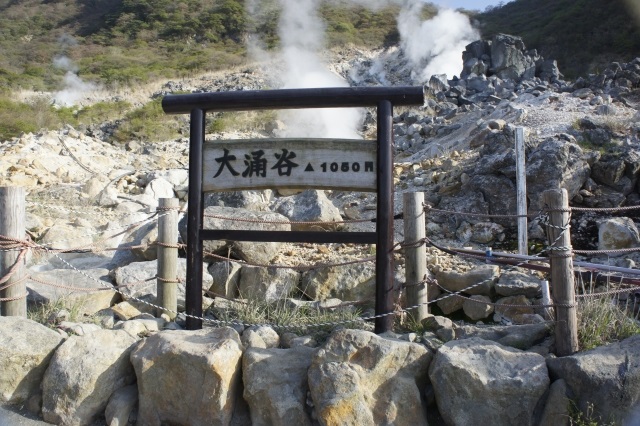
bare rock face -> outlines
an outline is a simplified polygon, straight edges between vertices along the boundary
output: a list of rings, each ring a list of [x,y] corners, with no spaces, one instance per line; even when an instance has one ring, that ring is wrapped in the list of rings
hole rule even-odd
[[[423,402],[422,391],[426,385],[426,372],[432,357],[432,353],[422,345],[406,342],[385,339],[369,332],[357,330],[341,330],[334,333],[314,357],[309,372],[309,385],[315,409],[315,413],[320,423],[326,425],[342,425],[346,424],[361,425],[427,425],[426,410]]]
[[[45,421],[56,424],[71,425],[88,425],[95,417],[103,413],[113,392],[134,382],[135,376],[128,356],[137,340],[124,331],[100,330],[83,336],[73,336],[66,340],[57,350],[45,374],[42,385],[43,393],[43,405],[42,410]]]
[[[29,397],[39,392],[40,384],[53,353],[63,340],[62,336],[54,331],[36,322],[19,317],[10,317],[0,316],[0,365],[2,365],[2,372],[0,376],[0,403],[15,404],[25,402]]]
[[[561,187],[567,189],[570,200],[576,195],[590,175],[590,166],[583,157],[583,151],[578,145],[564,140],[549,138],[541,143],[531,154],[527,159],[527,190],[530,195],[530,211],[537,211],[543,206],[542,193],[548,189]]]
[[[311,426],[312,422],[306,408],[306,403],[308,387],[307,374],[315,349],[303,346],[299,346],[292,349],[277,349],[251,348],[247,350],[243,358],[244,398],[249,404],[251,415],[252,426],[290,426],[294,425]]]
[[[540,355],[521,351],[477,338],[451,341],[441,347],[432,362],[429,373],[439,411],[447,424],[459,426],[489,424],[499,426],[521,425],[525,426],[533,424],[534,409],[547,390],[550,382],[544,358]]]
[[[516,80],[521,77],[528,78],[533,78],[535,75],[535,60],[525,53],[525,46],[521,38],[509,35],[499,34],[493,37],[491,47],[491,65],[493,70],[497,76],[503,79],[509,79]]]
[[[190,426],[211,425],[228,425],[231,421],[238,394],[241,377],[240,372],[242,352],[242,346],[237,332],[230,327],[189,331],[164,331],[147,338],[131,353],[131,360],[138,380],[139,400],[138,424],[159,426],[165,424]]]
[[[605,422],[613,421],[617,424],[637,424],[630,421],[634,410],[640,408],[640,336],[636,335],[621,342],[583,352],[570,356],[548,360],[547,364],[552,377],[564,379],[569,391],[569,397],[575,401],[579,409],[586,414],[589,404],[593,406],[593,419]],[[627,419],[631,422],[625,423]]]

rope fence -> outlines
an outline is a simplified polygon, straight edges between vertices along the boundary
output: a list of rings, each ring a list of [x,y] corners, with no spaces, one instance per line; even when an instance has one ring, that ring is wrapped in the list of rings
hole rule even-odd
[[[91,237],[117,231],[102,238],[97,242],[67,249],[55,248],[57,244],[69,242],[71,240],[61,240],[44,244],[38,244],[28,239],[18,239],[0,235],[0,252],[19,251],[18,259],[0,280],[0,291],[27,281],[71,291],[83,291],[112,290],[118,293],[125,299],[131,299],[154,308],[159,312],[166,312],[167,308],[124,293],[123,290],[146,284],[151,285],[154,280],[172,284],[182,283],[181,279],[156,276],[119,286],[92,277],[74,266],[59,255],[69,253],[97,253],[109,251],[126,251],[150,248],[154,246],[183,249],[185,244],[169,244],[159,241],[138,245],[101,248],[100,244],[123,234],[130,233],[138,227],[156,220],[174,210],[184,213],[182,208],[159,208],[144,219],[114,228],[85,235]],[[444,254],[487,264],[497,264],[509,269],[523,268],[539,272],[549,273],[551,269],[548,265],[553,258],[564,257],[572,258],[574,254],[587,255],[631,253],[640,250],[635,248],[611,250],[578,250],[558,244],[570,227],[568,222],[556,226],[549,221],[548,213],[569,213],[573,211],[587,211],[603,213],[612,213],[640,209],[640,206],[598,209],[573,208],[565,209],[545,209],[535,215],[499,215],[471,212],[459,212],[437,208],[425,204],[423,208],[424,214],[454,214],[458,216],[497,218],[535,218],[549,228],[558,230],[560,234],[552,241],[533,259],[515,259],[495,253],[490,256],[471,253],[464,249],[446,248],[425,237],[419,240],[398,242],[392,252],[401,253],[406,249],[428,246],[438,250]],[[424,287],[430,284],[438,286],[445,292],[437,299],[416,304],[381,314],[340,321],[305,324],[251,324],[236,320],[226,321],[171,311],[174,315],[181,315],[216,325],[240,325],[244,326],[267,325],[280,329],[295,329],[343,325],[356,322],[365,322],[393,315],[407,314],[420,307],[431,305],[448,298],[457,297],[475,303],[504,308],[577,308],[579,300],[628,294],[640,290],[640,281],[609,273],[606,264],[595,268],[600,276],[620,278],[620,285],[627,284],[631,287],[575,295],[574,303],[551,303],[531,305],[519,304],[507,304],[478,300],[465,295],[470,291],[486,282],[477,283],[455,292],[445,289],[432,276],[416,282],[406,282],[401,286],[401,290],[413,287]],[[67,267],[100,284],[103,288],[87,288],[68,286],[27,275],[9,284],[4,284],[13,276],[29,250],[37,251],[54,256]],[[375,256],[341,262],[304,265],[263,264],[234,259],[205,251],[206,256],[222,261],[234,262],[244,265],[268,268],[283,268],[300,271],[343,266],[374,261]],[[205,214],[204,216],[226,221],[250,223],[279,224],[329,225],[374,222],[375,218],[331,222],[309,221],[276,221],[247,219]],[[73,213],[88,213],[62,207],[30,202],[33,205],[58,209]],[[28,292],[22,295],[0,298],[0,302],[16,301],[28,297]],[[217,297],[224,297],[203,288],[203,293]],[[401,213],[396,215],[396,219],[408,219]],[[544,252],[549,257],[541,257]]]

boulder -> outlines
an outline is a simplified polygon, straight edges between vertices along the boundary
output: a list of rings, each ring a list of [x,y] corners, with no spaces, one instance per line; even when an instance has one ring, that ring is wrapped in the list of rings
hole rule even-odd
[[[504,79],[518,80],[522,77],[531,78],[535,77],[535,64],[531,57],[525,54],[525,46],[521,38],[504,34],[496,34],[491,41],[491,69],[499,78]]]
[[[343,223],[333,224],[330,222],[341,222],[342,220],[339,209],[327,198],[324,191],[318,190],[306,190],[301,193],[293,196],[285,198],[278,203],[277,211],[288,218],[293,222],[329,222],[327,223],[291,223],[291,229],[295,231],[305,231],[322,229],[327,230],[334,231],[343,227]]]
[[[129,240],[134,246],[141,246],[133,249],[133,252],[142,260],[153,260],[157,259],[157,247],[154,243],[158,240],[158,221],[153,221],[141,226],[135,231]]]
[[[135,338],[144,337],[162,330],[166,322],[163,318],[137,318],[131,320],[119,322],[114,327],[114,329],[122,329],[131,335]]]
[[[624,159],[620,158],[609,158],[608,156],[604,156],[592,166],[591,178],[598,183],[610,186],[615,187],[624,175],[626,166]]]
[[[458,326],[451,320],[448,318],[440,316],[429,315],[420,322],[426,332],[433,332],[438,338],[444,342],[452,340],[456,338],[456,330]]]
[[[277,332],[268,326],[252,326],[243,331],[241,338],[244,348],[262,348],[266,349],[277,348],[280,344],[280,337]]]
[[[219,192],[211,192],[205,194],[204,203],[205,208],[210,206],[236,208],[240,208],[255,211],[264,211],[268,210],[270,201],[273,197],[272,190],[264,190],[262,191],[241,191]]]
[[[580,190],[590,174],[590,166],[584,158],[582,149],[574,143],[559,139],[549,138],[542,142],[527,158],[527,189],[530,202],[529,209],[536,212],[543,207],[542,193],[551,188],[564,188],[568,190],[569,200],[573,198]]]
[[[524,295],[519,295],[517,296],[511,296],[500,298],[496,301],[495,312],[502,316],[514,321],[520,323],[520,316],[534,314],[534,308],[529,300]]]
[[[112,272],[122,294],[125,299],[134,298],[142,298],[147,295],[151,295],[155,299],[157,292],[157,281],[155,278],[157,274],[157,260],[143,262],[134,262],[122,267],[117,268]],[[178,306],[185,307],[186,273],[187,262],[185,258],[177,258],[177,278],[181,281],[177,284],[178,292]],[[203,288],[210,288],[213,281],[211,276],[206,269],[206,263],[203,267]]]
[[[555,82],[563,77],[559,70],[558,65],[556,60],[547,59],[549,60],[542,60],[538,61],[537,66],[536,73],[538,77],[542,80],[550,82]]]
[[[48,248],[63,249],[90,248],[93,243],[92,235],[96,233],[92,227],[76,226],[67,223],[59,222],[51,226],[38,243]],[[95,256],[94,254],[72,253],[59,253],[49,259],[50,263],[57,267],[64,268],[70,267],[62,261],[69,261],[72,259],[90,256]]]
[[[131,359],[138,381],[139,401],[138,424],[153,426],[168,424],[179,426],[227,425],[231,422],[236,399],[241,397],[238,393],[241,378],[240,374],[242,351],[242,346],[237,332],[230,327],[188,331],[164,331],[149,337],[142,341],[131,354]],[[194,405],[185,401],[198,401]]]
[[[567,397],[567,387],[566,383],[562,378],[553,382],[550,387],[549,393],[539,425],[540,426],[565,426],[569,425],[570,417],[570,401]]]
[[[471,228],[471,234],[470,241],[481,244],[488,244],[496,240],[504,237],[504,229],[501,225],[491,222],[480,222],[475,224]]]
[[[256,212],[241,208],[219,207],[209,206],[204,211],[203,229],[255,230],[290,231],[291,227],[287,218],[280,214],[272,212]],[[272,242],[232,241],[206,240],[203,245],[204,251],[227,256],[229,252],[245,261],[260,264],[267,264],[281,251],[282,243]],[[187,221],[185,216],[179,223],[179,229],[183,241],[187,242]],[[263,223],[263,222],[284,222],[282,223]],[[237,221],[232,219],[241,219]]]
[[[340,330],[332,334],[324,345],[313,358],[309,371],[309,386],[316,416],[321,424],[333,425],[342,424],[364,425],[385,424],[410,425],[427,425],[426,412],[421,395],[426,383],[426,372],[433,355],[423,345],[401,341],[385,339],[369,332],[358,330]]]
[[[315,349],[303,346],[299,346],[292,349],[282,349],[248,348],[244,355],[242,368],[244,387],[244,398],[249,404],[251,415],[251,422],[253,426],[272,426],[313,425],[306,407],[307,393],[309,388],[307,374]]]
[[[301,292],[313,300],[324,300],[330,298],[337,298],[341,300],[360,300],[373,302],[375,299],[375,267],[369,263],[360,263],[356,264],[320,268],[309,271],[302,274]]]
[[[126,426],[130,423],[130,419],[137,417],[138,394],[137,385],[132,385],[126,386],[115,391],[110,398],[105,410],[105,420],[109,426]]]
[[[441,310],[443,314],[448,315],[452,313],[462,309],[466,300],[462,297],[459,297],[455,295],[444,294],[441,298],[437,300],[436,304]]]
[[[468,294],[475,295],[479,294],[486,295],[490,295],[491,290],[499,276],[499,267],[494,265],[483,265],[466,272],[446,271],[442,270],[436,273],[436,278],[440,286],[447,290],[454,292],[463,291]]]
[[[184,169],[167,169],[163,170],[158,170],[151,172],[148,176],[149,182],[153,182],[153,180],[158,179],[162,179],[168,182],[173,186],[173,190],[177,192],[177,191],[182,190],[188,186],[188,170]]]
[[[230,298],[235,298],[239,296],[239,284],[241,265],[236,262],[223,261],[221,262],[216,262],[209,265],[208,270],[212,277],[213,282],[209,290],[218,295]]]
[[[477,75],[484,75],[488,72],[490,65],[491,41],[481,40],[477,40],[465,47],[465,51],[462,53],[463,65],[463,69],[460,76],[463,80],[472,74]]]
[[[618,424],[633,424],[624,422],[640,404],[640,335],[636,335],[623,341],[561,358],[548,358],[547,364],[553,379],[563,379],[567,384],[569,398],[574,401],[578,409],[584,413],[592,413],[591,418],[596,421],[607,422],[614,422]]]
[[[244,299],[251,299],[269,302],[274,302],[285,299],[296,288],[301,275],[294,270],[283,268],[272,268],[243,265],[240,271],[239,296]]]
[[[493,313],[494,309],[491,303],[491,297],[479,295],[475,295],[464,301],[463,306],[463,310],[466,316],[473,320],[480,320],[484,319],[488,317]]]
[[[444,92],[449,89],[449,85],[447,79],[447,74],[437,74],[431,76],[429,81],[426,86],[431,90],[432,93]]]
[[[464,325],[456,328],[456,338],[459,339],[479,338],[484,340],[497,342],[504,346],[508,346],[523,350],[527,350],[539,343],[551,335],[552,329],[548,324],[531,324],[529,325],[495,326],[477,325]]]
[[[496,293],[502,296],[510,296],[523,295],[529,298],[531,298],[539,296],[542,290],[541,289],[540,279],[529,274],[517,271],[505,271],[500,277],[495,286]]]
[[[533,425],[534,409],[547,390],[550,382],[544,358],[540,355],[503,346],[497,343],[475,338],[448,342],[439,349],[429,369],[429,375],[439,411],[447,424],[459,426],[490,424],[496,426]]]
[[[124,331],[100,330],[83,336],[71,336],[60,346],[53,357],[42,382],[43,398],[42,412],[45,421],[56,424],[73,425],[89,425],[97,415],[103,414],[112,393],[118,389],[131,384],[136,380],[129,358],[136,340]]]
[[[2,365],[2,374],[0,374],[0,403],[15,404],[25,403],[30,396],[40,393],[40,386],[43,376],[56,349],[63,342],[63,337],[58,333],[34,321],[19,317],[12,317],[0,316],[0,365]]]
[[[614,250],[640,247],[640,234],[635,224],[631,218],[625,217],[614,217],[606,219],[599,223],[598,232],[598,250]],[[624,255],[624,253],[611,253],[610,256],[619,256]]]
[[[91,315],[102,309],[108,308],[120,298],[113,288],[113,284],[107,268],[77,270],[71,269],[57,269],[40,272],[30,272],[30,279],[26,282],[29,293],[28,300],[35,303],[48,304],[56,304],[60,302],[60,306],[69,309],[78,309],[81,314]]]
[[[148,183],[144,190],[143,194],[150,196],[153,200],[158,200],[161,198],[174,198],[175,196],[173,189],[173,185],[169,182],[163,178],[155,178]]]

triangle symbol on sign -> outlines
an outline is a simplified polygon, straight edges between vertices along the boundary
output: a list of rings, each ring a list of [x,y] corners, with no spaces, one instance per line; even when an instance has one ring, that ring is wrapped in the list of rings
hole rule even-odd
[[[305,169],[304,171],[307,172],[313,172],[314,170],[311,164],[312,163],[308,163],[308,164]]]

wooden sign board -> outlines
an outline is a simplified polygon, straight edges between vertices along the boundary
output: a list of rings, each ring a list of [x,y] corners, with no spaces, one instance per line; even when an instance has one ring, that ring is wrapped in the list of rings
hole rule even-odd
[[[280,139],[224,140],[206,141],[203,146],[203,167],[202,188],[203,192],[275,188],[288,189],[304,189],[308,188],[363,191],[377,191],[377,169],[376,164],[377,142],[372,140],[330,139]]]

